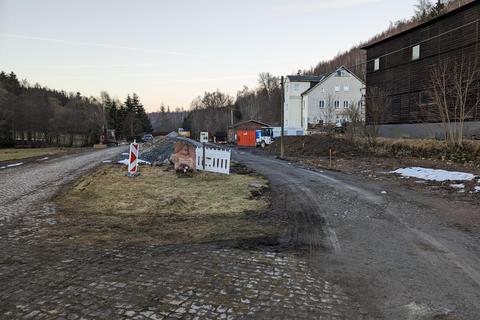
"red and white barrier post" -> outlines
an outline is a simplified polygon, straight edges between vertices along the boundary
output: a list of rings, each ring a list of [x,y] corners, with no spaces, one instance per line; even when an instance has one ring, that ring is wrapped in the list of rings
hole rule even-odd
[[[134,142],[130,144],[129,160],[128,167],[128,174],[129,176],[133,176],[137,175],[138,169],[138,162],[139,148],[139,144],[134,141]]]

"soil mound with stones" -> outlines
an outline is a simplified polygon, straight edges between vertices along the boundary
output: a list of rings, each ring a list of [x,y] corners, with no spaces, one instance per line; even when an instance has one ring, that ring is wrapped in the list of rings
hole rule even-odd
[[[353,145],[343,139],[320,135],[312,135],[310,136],[305,136],[285,137],[285,153],[289,156],[328,156],[330,148],[334,154],[337,155],[349,156],[351,157],[360,155],[362,153]],[[278,154],[280,151],[280,139],[278,139],[266,148],[267,153]]]

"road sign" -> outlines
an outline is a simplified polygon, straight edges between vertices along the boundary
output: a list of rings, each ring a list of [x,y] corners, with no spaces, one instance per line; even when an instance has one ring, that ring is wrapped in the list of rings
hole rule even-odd
[[[131,175],[135,175],[137,173],[138,169],[138,160],[139,148],[139,144],[135,142],[130,144],[129,161],[128,169],[128,173]]]
[[[208,132],[201,132],[200,135],[200,142],[203,143],[208,143],[208,138],[209,136]]]

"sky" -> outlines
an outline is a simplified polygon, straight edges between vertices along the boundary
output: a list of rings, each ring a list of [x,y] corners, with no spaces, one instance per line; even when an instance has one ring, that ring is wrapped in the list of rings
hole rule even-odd
[[[245,85],[251,88],[256,86],[259,72],[269,72],[277,76],[295,73],[299,69],[306,69],[372,37],[386,28],[390,22],[413,16],[415,0],[179,0],[172,1],[160,0],[0,0],[0,70],[15,72],[20,79],[27,79],[31,84],[39,83],[50,88],[98,97],[103,90],[123,101],[128,93],[137,93],[148,112],[158,111],[162,103],[169,106],[189,108],[192,100],[206,91],[219,90],[233,95]]]

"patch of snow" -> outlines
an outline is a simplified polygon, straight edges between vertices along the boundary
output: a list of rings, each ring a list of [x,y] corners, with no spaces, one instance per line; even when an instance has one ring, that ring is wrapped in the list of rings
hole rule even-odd
[[[6,169],[6,166],[1,166],[0,169]]]
[[[112,163],[112,160],[105,160],[103,161],[101,162],[103,163]]]
[[[116,163],[121,164],[128,165],[129,163],[129,159],[123,159],[125,160],[121,160]],[[139,159],[138,160],[138,164],[146,164],[150,165],[151,163],[147,161]]]
[[[387,194],[387,192],[385,191],[381,191],[381,194]]]
[[[22,163],[24,162],[20,162],[20,163],[11,164],[7,165],[8,168],[12,167],[16,167],[24,164]]]
[[[475,194],[476,193],[480,193],[480,186],[475,186],[474,189]]]
[[[129,153],[122,153],[121,155],[125,156],[129,156]]]
[[[463,184],[450,184],[450,188],[451,186],[452,188],[461,190],[465,189],[465,185]]]
[[[43,158],[36,160],[38,161],[45,161],[49,159],[49,157],[45,157]]]
[[[425,180],[436,181],[442,182],[445,181],[472,181],[476,176],[470,173],[458,172],[426,168],[418,167],[410,167],[408,168],[403,168],[390,172],[393,173],[398,174],[404,177],[412,177]]]

